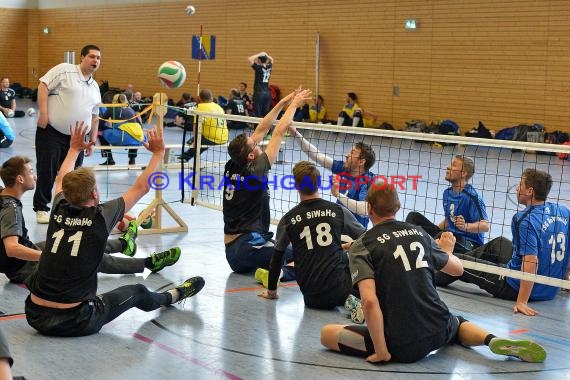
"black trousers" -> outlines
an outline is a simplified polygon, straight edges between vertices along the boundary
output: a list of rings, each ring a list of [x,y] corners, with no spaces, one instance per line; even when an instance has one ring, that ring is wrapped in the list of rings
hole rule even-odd
[[[126,311],[134,307],[148,312],[170,304],[171,299],[167,293],[158,293],[150,291],[143,284],[136,284],[119,287],[109,292],[99,295],[93,299],[86,301],[71,309],[53,309],[34,304],[28,295],[25,304],[26,319],[32,328],[45,335],[69,337],[90,335],[96,333],[106,324],[110,322]]]
[[[413,224],[422,227],[427,233],[435,239],[439,238],[439,237],[443,231],[438,226],[433,223],[420,213],[416,212],[410,212],[407,216],[405,222]],[[454,234],[456,238],[456,242],[454,250],[455,253],[461,253],[466,254],[474,249],[478,247],[478,245],[472,241],[465,238],[465,237]]]
[[[52,190],[56,176],[66,156],[70,146],[70,135],[60,133],[48,124],[45,128],[37,127],[35,136],[36,154],[36,171],[37,179],[36,188],[33,199],[33,211],[50,211],[48,205],[52,199]],[[74,167],[82,166],[84,155],[82,151],[79,156]]]
[[[253,98],[253,102],[254,116],[262,118],[268,114],[271,110],[272,106],[272,102],[271,95],[269,91],[262,91],[254,93]]]
[[[444,286],[458,280],[474,284],[497,298],[513,301],[517,299],[518,292],[507,283],[505,277],[500,275],[469,269],[465,269],[463,275],[459,277],[454,277],[441,272],[436,272],[436,284],[439,286]],[[504,237],[499,237],[492,240],[488,243],[466,254],[454,254],[460,259],[484,264],[504,267],[512,256],[512,242]]]

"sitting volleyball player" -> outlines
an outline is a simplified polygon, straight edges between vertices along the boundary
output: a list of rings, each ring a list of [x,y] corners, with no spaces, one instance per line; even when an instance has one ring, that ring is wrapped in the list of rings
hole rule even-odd
[[[203,277],[193,277],[176,287],[161,293],[150,291],[142,284],[124,286],[97,296],[97,269],[102,259],[105,244],[112,228],[150,189],[148,179],[163,160],[165,149],[163,137],[154,130],[148,131],[148,143],[143,144],[152,154],[149,164],[133,184],[121,197],[99,204],[99,193],[93,172],[85,168],[73,170],[78,155],[92,144],[85,142],[86,128],[82,122],[71,129],[70,148],[62,164],[55,183],[54,207],[50,215],[45,252],[40,257],[37,270],[26,280],[30,293],[25,304],[26,317],[29,324],[42,334],[56,336],[84,336],[98,332],[102,327],[132,307],[147,311],[151,311],[194,295],[200,291],[204,284]]]
[[[241,134],[235,137],[228,146],[228,152],[231,158],[226,164],[224,170],[224,178],[228,179],[224,184],[223,206],[224,226],[224,239],[226,258],[232,270],[237,273],[249,273],[254,271],[258,268],[268,268],[273,252],[273,243],[269,240],[273,235],[269,230],[270,219],[269,196],[267,177],[272,164],[276,161],[283,136],[292,122],[295,109],[311,98],[311,91],[299,89],[286,96],[265,116],[251,135]],[[260,149],[259,144],[267,134],[283,107],[288,107],[276,126],[272,136],[264,151]]]
[[[455,253],[460,259],[479,262],[483,264],[505,266],[509,269],[518,271],[561,279],[566,279],[570,265],[570,243],[568,223],[570,216],[570,210],[562,204],[546,201],[552,186],[552,178],[549,173],[531,168],[526,168],[516,189],[518,203],[526,207],[512,217],[511,229],[513,242],[503,237],[497,237],[484,245],[464,255]],[[474,284],[496,297],[502,299],[514,301],[513,311],[529,316],[534,316],[539,313],[527,304],[531,302],[553,300],[559,292],[559,287],[536,283],[472,269],[466,269],[460,277],[451,277],[444,274],[437,274],[437,284],[449,284],[456,279]]]
[[[528,340],[513,340],[498,338],[462,317],[451,314],[437,293],[434,283],[435,272],[439,270],[457,277],[463,273],[461,261],[452,255],[456,238],[449,232],[444,232],[437,242],[420,227],[396,220],[395,216],[400,208],[400,202],[396,191],[389,186],[372,186],[367,194],[368,208],[373,227],[352,244],[349,252],[350,266],[353,281],[359,288],[367,326],[326,325],[321,332],[321,341],[324,346],[341,353],[366,357],[369,362],[415,362],[447,344],[456,343],[468,346],[487,345],[493,353],[517,357],[526,362],[544,362],[547,353],[540,345]]]
[[[21,200],[25,192],[35,189],[36,176],[28,158],[20,156],[14,156],[4,162],[0,168],[0,177],[6,188],[0,190],[0,240],[0,272],[5,274],[12,283],[23,283],[28,276],[35,271],[42,252],[45,247],[45,242],[34,243],[30,240],[23,215],[23,206]],[[153,272],[161,271],[164,267],[175,264],[180,256],[180,248],[176,247],[164,252],[154,253],[146,258],[134,258],[116,257],[108,254],[104,255],[99,266],[98,271],[102,273],[117,274],[142,273],[146,267]],[[133,256],[137,248],[136,242],[137,230],[136,222],[131,222],[127,231],[121,238],[108,240],[105,247],[105,253],[121,252],[128,256]]]
[[[355,142],[351,150],[346,153],[344,161],[340,160],[335,160],[320,151],[306,139],[303,136],[299,131],[294,128],[290,128],[290,132],[294,137],[301,150],[307,154],[309,158],[339,176],[340,180],[343,184],[341,191],[335,194],[339,203],[349,208],[359,222],[367,229],[369,221],[366,211],[365,202],[366,193],[375,175],[370,170],[376,160],[375,153],[369,144],[362,142]]]
[[[443,192],[443,205],[445,218],[436,225],[418,212],[410,212],[406,218],[406,222],[420,226],[434,238],[438,237],[442,231],[451,231],[457,240],[454,250],[459,253],[465,253],[484,244],[484,233],[488,232],[490,228],[485,203],[473,186],[469,182],[475,171],[475,164],[472,158],[461,155],[455,155],[446,170],[445,179],[452,185]]]
[[[267,289],[260,296],[269,299],[278,299],[277,291],[278,279],[284,254],[290,242],[293,250],[295,277],[303,294],[305,305],[312,308],[329,309],[344,304],[353,289],[348,266],[348,256],[341,246],[341,234],[347,235],[354,239],[358,238],[365,230],[350,211],[341,205],[322,199],[319,191],[320,173],[313,163],[302,161],[293,166],[293,174],[296,188],[301,202],[282,217],[278,226],[275,248],[270,265],[270,270],[258,269],[255,278],[268,278],[265,282]],[[353,313],[353,320],[363,323]],[[352,306],[354,296],[347,302]]]

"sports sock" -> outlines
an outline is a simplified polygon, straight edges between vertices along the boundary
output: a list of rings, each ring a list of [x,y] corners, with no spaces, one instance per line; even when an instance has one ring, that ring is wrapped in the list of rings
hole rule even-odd
[[[337,122],[337,126],[342,126],[344,123],[344,117],[338,117]]]
[[[355,127],[357,127],[359,124],[361,118],[359,117],[354,117],[353,120],[352,126]]]

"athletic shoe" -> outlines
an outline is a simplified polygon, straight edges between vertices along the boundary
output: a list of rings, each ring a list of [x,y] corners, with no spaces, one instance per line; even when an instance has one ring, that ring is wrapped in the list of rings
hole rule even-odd
[[[179,293],[179,298],[173,303],[182,301],[187,298],[191,297],[197,294],[205,285],[205,280],[201,277],[197,276],[188,279],[178,286],[174,288],[177,289]]]
[[[535,363],[542,363],[546,358],[547,354],[543,347],[533,341],[527,340],[513,340],[495,337],[489,342],[489,347],[492,352],[496,354],[516,357],[526,362]]]
[[[263,285],[263,287],[267,288],[268,287],[269,275],[269,271],[265,269],[261,268],[258,268],[255,272],[255,273],[254,277],[257,282]],[[277,285],[278,287],[279,285],[279,280]]]
[[[351,294],[349,294],[349,295],[345,301],[344,306],[345,310],[348,312],[352,312],[360,302],[360,301],[358,298]]]
[[[163,269],[167,266],[170,266],[174,264],[179,260],[181,253],[181,249],[178,247],[174,247],[166,251],[157,253],[150,254],[150,257],[152,264],[151,268],[149,268],[153,273],[157,272]]]
[[[111,159],[108,159],[108,157],[105,161],[98,165],[103,166],[111,166],[115,165],[115,161]]]
[[[363,324],[365,321],[364,311],[363,311],[361,303],[359,302],[356,306],[351,312],[351,320],[355,323],[359,324]]]
[[[126,244],[125,245],[125,249],[121,252],[127,256],[132,257],[136,254],[137,248],[136,239],[138,235],[138,225],[136,220],[131,220],[129,223],[125,232],[119,239],[123,240]]]
[[[36,220],[38,224],[48,224],[49,222],[49,213],[45,211],[37,211],[36,214]]]

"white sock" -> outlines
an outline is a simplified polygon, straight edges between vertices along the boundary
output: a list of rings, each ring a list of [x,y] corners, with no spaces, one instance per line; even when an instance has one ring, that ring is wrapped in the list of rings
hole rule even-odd
[[[171,294],[172,298],[171,304],[173,304],[180,300],[180,292],[175,288],[167,291],[167,292]]]
[[[344,123],[344,117],[338,117],[337,124],[337,126],[342,126]]]
[[[357,127],[360,121],[360,117],[354,117],[353,120],[352,126],[355,127]]]

